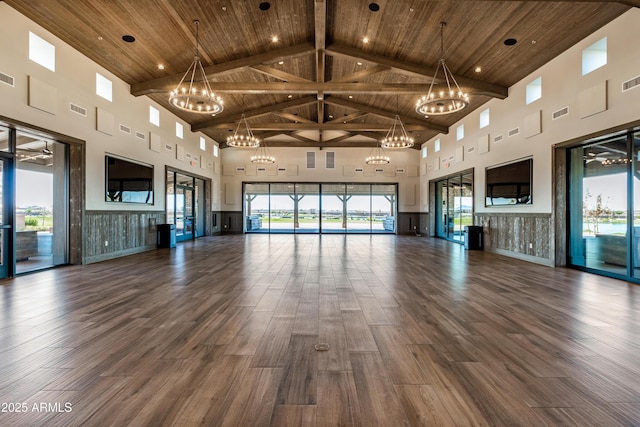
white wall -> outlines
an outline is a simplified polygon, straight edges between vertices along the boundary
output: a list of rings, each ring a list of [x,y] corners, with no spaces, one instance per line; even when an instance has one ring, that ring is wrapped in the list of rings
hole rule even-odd
[[[440,135],[425,143],[429,156],[421,161],[421,165],[427,172],[426,179],[421,180],[421,210],[427,213],[429,204],[428,181],[474,167],[475,212],[519,212],[552,213],[552,147],[556,144],[640,120],[640,87],[622,93],[621,84],[640,75],[640,25],[640,9],[634,8],[600,30],[591,35],[510,88],[508,98],[501,100],[493,99],[451,127],[448,135]],[[524,206],[484,207],[485,168],[493,165],[533,155],[533,205]],[[608,61],[606,65],[582,77],[582,50],[607,36]],[[590,105],[584,100],[580,101],[589,89],[605,83],[607,88],[606,95],[607,107],[605,111],[584,118],[580,117]],[[525,86],[540,75],[542,79],[542,98],[525,106]],[[525,119],[534,117],[539,111],[541,115],[541,133],[525,138]],[[479,115],[486,108],[490,109],[490,125],[479,130]],[[464,160],[459,162],[452,161],[448,167],[442,162],[451,158],[459,147],[464,147]],[[553,121],[552,112],[569,106],[569,114]],[[460,124],[465,124],[465,139],[456,142],[456,129]],[[490,140],[490,151],[480,155],[481,140]],[[438,137],[441,141],[441,150],[437,154],[434,150],[434,142]],[[521,132],[516,136],[508,138],[508,131],[517,127]],[[494,138],[502,133],[504,140],[494,144]],[[470,153],[466,151],[471,147],[475,150]],[[441,165],[440,169],[435,168],[437,163]]]
[[[329,183],[398,183],[398,212],[419,212],[419,151],[413,149],[395,150],[386,150],[386,154],[392,159],[390,164],[377,167],[385,170],[381,172],[375,172],[376,167],[365,165],[364,160],[371,153],[371,148],[326,148],[322,150],[311,148],[269,148],[270,153],[276,158],[276,165],[270,166],[263,172],[259,172],[254,164],[249,161],[255,151],[233,148],[221,149],[223,166],[222,187],[219,196],[223,211],[242,211],[242,182],[306,182]],[[306,169],[306,154],[309,150],[316,153],[316,169]],[[325,168],[325,152],[335,152],[335,169]],[[362,168],[363,172],[355,172],[355,168]],[[287,170],[278,172],[279,167]]]
[[[0,82],[0,115],[29,124],[86,141],[86,210],[164,210],[165,165],[213,179],[215,188],[219,188],[220,159],[213,156],[213,140],[206,137],[206,152],[199,149],[199,137],[205,135],[191,132],[187,124],[146,97],[132,97],[128,84],[120,80],[11,8],[6,3],[0,2],[0,72],[15,77],[15,88]],[[134,204],[108,203],[104,201],[104,160],[105,152],[155,165],[155,202],[153,206]],[[56,71],[52,72],[28,59],[29,30],[54,45],[56,50]],[[43,82],[46,88],[55,92],[53,101],[55,106],[54,115],[28,105],[28,76]],[[113,103],[96,95],[95,90],[96,71],[113,82]],[[96,130],[96,109],[103,110],[114,119],[112,134],[108,135]],[[149,123],[149,105],[160,110],[160,128]],[[198,158],[191,163],[186,155],[183,161],[176,158],[176,145],[184,146],[185,153]],[[150,133],[157,135],[161,142],[160,152],[150,151]],[[88,110],[88,114],[85,118],[69,110],[70,103],[78,104]],[[184,140],[175,137],[175,124],[177,120],[184,125]],[[119,130],[120,123],[132,129],[132,134],[127,134]],[[135,137],[135,131],[145,134],[145,141]],[[166,150],[165,145],[172,147],[172,151]],[[215,211],[220,206],[211,206]]]

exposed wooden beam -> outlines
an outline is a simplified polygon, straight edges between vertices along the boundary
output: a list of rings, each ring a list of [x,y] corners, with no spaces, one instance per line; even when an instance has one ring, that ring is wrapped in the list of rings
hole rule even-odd
[[[379,64],[374,66],[347,76],[331,79],[331,82],[335,83],[346,82],[358,82],[365,78],[369,77],[375,74],[386,71],[391,70],[391,67]]]
[[[388,83],[339,83],[327,82],[323,83],[307,82],[211,82],[212,89],[217,93],[249,93],[253,94],[274,93],[299,94],[316,94],[319,92],[326,94],[355,94],[359,93],[366,94],[426,94],[429,88],[429,84],[414,84],[404,83],[400,84]]]
[[[310,120],[293,114],[279,111],[272,112],[272,113],[287,120],[289,120],[293,122],[310,123],[316,123],[312,120]]]
[[[310,138],[305,137],[299,134],[299,131],[295,131],[297,132],[291,132],[289,135],[289,136],[298,140],[304,142],[312,144],[319,142]]]
[[[264,65],[257,65],[250,67],[250,69],[266,75],[272,77],[276,78],[283,81],[294,82],[310,82],[310,80],[279,70],[275,68]]]
[[[316,130],[330,130],[353,131],[383,131],[385,132],[389,130],[389,125],[384,124],[364,123],[326,123],[322,124],[314,123],[251,123],[251,129],[255,131],[259,131],[263,130],[268,131],[276,130],[289,131]],[[434,131],[434,129],[427,125],[409,124],[404,126],[407,131]],[[230,129],[236,126],[237,123],[231,122],[225,123],[221,123],[207,127],[213,129]]]
[[[351,47],[335,44],[326,48],[326,52],[331,55],[341,56],[380,65],[386,66],[398,73],[415,77],[425,78],[432,80],[436,70],[435,67],[426,66],[398,61],[386,57],[373,55]],[[508,88],[501,86],[459,76],[455,76],[458,83],[466,89],[469,93],[503,99],[508,96]]]
[[[314,46],[307,43],[303,43],[295,46],[287,47],[246,57],[241,58],[223,63],[211,65],[204,68],[208,78],[211,78],[233,72],[243,68],[277,61],[285,58],[289,58],[306,55],[315,52]],[[153,93],[158,93],[169,92],[174,89],[184,75],[184,71],[183,73],[138,83],[131,85],[131,94],[135,96],[147,95]]]
[[[542,2],[540,3],[548,2],[552,2],[581,3],[609,3],[609,1],[603,0],[519,0],[526,2]],[[640,7],[640,0],[613,0],[612,3],[618,3],[629,6],[634,7]],[[511,2],[514,0],[494,0],[492,1],[505,2]],[[473,1],[478,2],[487,1],[489,0],[466,0],[469,1]]]
[[[327,122],[328,123],[344,123],[359,119],[368,115],[368,113],[363,113],[359,111],[358,112],[352,113],[346,116],[335,118]]]
[[[296,107],[310,104],[316,102],[315,97],[303,97],[305,98],[294,99],[283,103],[272,105],[268,105],[244,112],[244,114],[247,118],[256,117],[278,111],[284,110],[288,108]],[[223,117],[196,123],[191,126],[191,130],[194,132],[200,131],[211,127],[215,127],[222,123],[236,122],[242,118],[242,112],[234,114],[224,115]]]
[[[327,5],[325,0],[315,0],[314,5],[315,42],[316,54],[316,81],[319,83],[325,83],[325,78],[326,67],[325,60],[326,31],[327,9]],[[320,90],[317,93],[317,122],[321,125],[324,121],[324,114],[325,110],[324,105],[324,92]]]
[[[281,140],[274,139],[268,142],[268,147],[284,147],[293,148],[298,147],[303,148],[314,147],[318,148],[321,147],[325,148],[340,147],[371,148],[373,147],[372,142],[368,141],[349,141],[345,143],[340,140],[333,139],[315,143],[311,145],[309,143],[301,141]]]
[[[396,113],[394,112],[368,106],[351,101],[335,97],[327,97],[326,102],[330,104],[344,107],[391,119],[395,117]],[[410,117],[399,115],[406,129],[408,124],[419,124],[428,127],[433,130],[446,134],[448,133],[448,127],[430,122]]]

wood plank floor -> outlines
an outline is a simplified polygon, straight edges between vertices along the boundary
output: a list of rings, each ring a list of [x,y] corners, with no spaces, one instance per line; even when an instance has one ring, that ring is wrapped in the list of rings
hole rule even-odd
[[[65,267],[0,282],[0,425],[287,426],[449,426],[640,425],[640,286],[567,269],[552,269],[480,251],[466,251],[458,245],[436,239],[396,236],[245,235],[208,237],[160,250],[86,266]],[[329,351],[315,351],[318,342],[330,344]]]

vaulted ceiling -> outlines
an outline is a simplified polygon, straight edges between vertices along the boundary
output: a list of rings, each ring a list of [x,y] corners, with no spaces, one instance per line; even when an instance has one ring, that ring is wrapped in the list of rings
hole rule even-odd
[[[193,131],[200,131],[223,144],[244,112],[253,130],[271,146],[313,147],[368,146],[385,135],[397,113],[418,145],[439,133],[448,133],[448,127],[492,98],[506,98],[510,86],[632,7],[640,7],[640,0],[609,1],[401,0],[206,0],[4,0],[11,6],[126,82],[135,96],[148,96],[190,124]],[[200,55],[213,90],[224,99],[225,110],[214,117],[175,110],[167,98],[194,59],[195,19],[199,20]],[[440,58],[440,22],[447,22],[444,32],[445,59],[461,87],[470,93],[470,106],[457,114],[425,118],[415,112],[416,99],[426,94]],[[125,42],[122,36],[134,36],[135,42]],[[515,45],[504,44],[506,39],[515,39]]]

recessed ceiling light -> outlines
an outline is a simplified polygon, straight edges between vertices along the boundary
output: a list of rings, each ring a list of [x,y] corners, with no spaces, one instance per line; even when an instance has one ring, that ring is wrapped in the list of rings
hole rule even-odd
[[[536,40],[532,40],[531,43],[532,45],[533,43],[533,45],[537,43],[537,41]]]
[[[222,10],[225,11],[227,10],[227,7],[226,6],[222,6]]]
[[[357,65],[360,66],[362,65],[362,62],[357,62]]]
[[[259,5],[259,9],[263,11],[266,11],[270,9],[271,5],[269,2],[261,2]]]
[[[512,46],[516,44],[517,42],[517,40],[513,38],[509,38],[504,41],[504,44],[508,46]]]
[[[369,43],[369,38],[365,36],[362,40],[364,44],[365,42],[365,44]]]
[[[162,64],[159,64],[158,67],[159,70],[164,70],[165,68],[166,67]]]
[[[277,35],[273,35],[271,38],[271,42],[276,43],[280,40],[279,39]]]
[[[104,40],[103,39],[103,37],[102,36],[98,36],[97,40],[98,39],[100,41]]]
[[[353,96],[351,95],[348,96],[349,99],[353,99]]]
[[[483,69],[479,66],[477,66],[474,71],[477,73],[480,73],[482,70]]]
[[[369,6],[368,5],[370,11],[375,12],[379,11],[380,9],[380,5],[374,2],[372,3],[370,3]]]
[[[292,96],[290,93],[288,96],[289,99],[293,97]]]
[[[284,63],[284,61],[279,61],[278,63],[279,65],[283,65]]]
[[[122,35],[122,40],[128,43],[132,43],[135,42],[135,37],[130,35],[124,35],[123,37]]]
[[[328,119],[332,119],[335,117],[332,115],[327,116],[330,118]]]
[[[409,10],[410,12],[414,12],[415,9],[414,8],[410,8]]]

